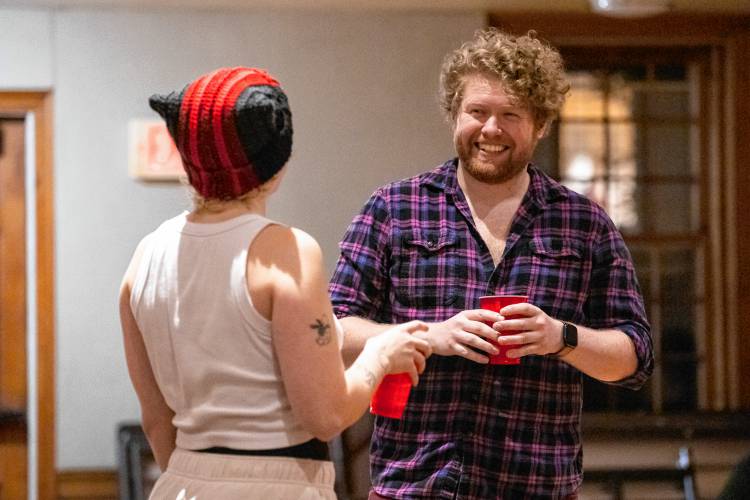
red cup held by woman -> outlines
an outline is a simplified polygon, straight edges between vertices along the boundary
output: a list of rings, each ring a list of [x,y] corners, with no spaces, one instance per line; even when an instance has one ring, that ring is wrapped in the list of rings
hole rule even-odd
[[[370,411],[371,413],[389,418],[400,419],[407,403],[411,388],[411,378],[408,373],[400,373],[385,376],[373,395],[371,400]]]

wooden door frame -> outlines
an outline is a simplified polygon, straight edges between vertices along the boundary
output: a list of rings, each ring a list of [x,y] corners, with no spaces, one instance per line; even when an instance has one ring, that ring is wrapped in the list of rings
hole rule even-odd
[[[736,353],[737,366],[726,365],[713,367],[714,376],[723,378],[726,384],[750,379],[750,337],[741,333],[750,331],[750,225],[742,223],[750,211],[750,176],[746,173],[750,160],[750,119],[750,69],[743,59],[743,55],[750,52],[750,14],[671,13],[648,18],[633,19],[564,12],[490,12],[486,23],[518,35],[534,29],[540,37],[559,47],[570,46],[619,46],[708,47],[721,52],[726,68],[718,101],[721,115],[721,164],[727,168],[721,174],[723,187],[720,216],[729,230],[723,232],[721,236],[726,254],[719,276],[713,276],[714,280],[721,281],[729,312],[726,324],[727,334],[721,339],[724,350]],[[750,384],[740,384],[735,409],[750,410]]]
[[[37,447],[37,483],[36,488],[39,500],[51,500],[55,498],[55,372],[54,255],[53,164],[52,133],[53,129],[52,112],[52,93],[48,91],[40,92],[24,92],[0,91],[0,112],[34,114],[35,163],[36,257],[36,316],[37,336],[35,348],[37,363],[36,371]]]

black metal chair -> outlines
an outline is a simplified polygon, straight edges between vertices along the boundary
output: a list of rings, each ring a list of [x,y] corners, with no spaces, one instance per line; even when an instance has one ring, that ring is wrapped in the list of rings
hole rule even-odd
[[[591,483],[597,483],[602,485],[607,493],[612,495],[615,500],[624,500],[624,484],[629,483],[673,483],[683,494],[685,500],[694,500],[698,498],[695,480],[695,474],[689,447],[680,447],[678,454],[678,459],[673,467],[653,467],[606,469],[593,469],[584,471],[584,485]]]
[[[117,436],[118,444],[118,481],[120,500],[146,500],[155,481],[158,476],[158,468],[147,440],[140,424],[136,423],[123,423],[118,426]]]

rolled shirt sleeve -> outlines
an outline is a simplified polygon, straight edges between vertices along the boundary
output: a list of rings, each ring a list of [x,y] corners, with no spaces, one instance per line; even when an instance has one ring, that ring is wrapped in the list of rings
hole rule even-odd
[[[390,306],[387,299],[390,288],[387,271],[390,253],[390,218],[384,201],[379,192],[375,192],[366,203],[362,210],[353,220],[340,243],[340,255],[336,268],[329,284],[329,290],[335,314],[339,318],[350,316],[356,316],[376,321],[386,317]]]
[[[633,343],[638,361],[637,371],[625,379],[610,383],[634,390],[641,388],[653,371],[654,364],[652,340],[641,292],[630,253],[619,232],[607,217],[603,230],[594,250],[590,293],[584,308],[589,328],[613,328],[623,331]]]

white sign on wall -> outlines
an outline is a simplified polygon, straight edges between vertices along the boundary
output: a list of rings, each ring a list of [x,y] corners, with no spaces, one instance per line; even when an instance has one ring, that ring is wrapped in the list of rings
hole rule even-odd
[[[131,177],[141,180],[154,181],[171,181],[178,180],[186,176],[179,153],[163,121],[156,119],[134,119],[129,122],[129,173]]]

